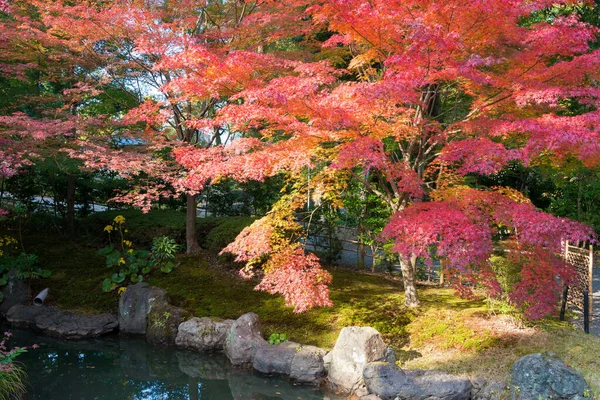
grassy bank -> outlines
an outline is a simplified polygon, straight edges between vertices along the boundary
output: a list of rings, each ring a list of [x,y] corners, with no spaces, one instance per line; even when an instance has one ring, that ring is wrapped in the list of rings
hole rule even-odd
[[[170,274],[155,273],[147,279],[149,283],[167,290],[173,303],[198,316],[210,316],[222,318],[236,318],[246,312],[257,312],[262,322],[265,336],[275,333],[285,333],[290,340],[331,349],[341,327],[353,325],[369,325],[380,331],[385,339],[395,350],[402,366],[408,368],[441,369],[452,373],[496,379],[506,379],[515,360],[527,353],[549,351],[556,353],[568,364],[583,373],[595,392],[600,394],[600,339],[572,329],[565,324],[547,320],[538,327],[525,326],[506,316],[492,315],[483,300],[466,300],[456,297],[450,288],[422,287],[420,293],[423,306],[417,310],[404,308],[401,282],[393,277],[354,272],[343,269],[331,269],[333,280],[331,295],[335,307],[315,309],[303,314],[293,314],[280,297],[254,291],[255,282],[240,279],[234,267],[221,261],[213,253],[207,252],[199,256],[178,258],[180,265]],[[59,236],[31,233],[25,239],[27,251],[38,253],[42,265],[52,271],[52,277],[34,283],[35,290],[50,287],[50,304],[61,308],[85,313],[108,312],[116,310],[118,293],[103,293],[100,282],[111,272],[104,267],[104,259],[96,253],[102,241],[89,239],[65,240]]]

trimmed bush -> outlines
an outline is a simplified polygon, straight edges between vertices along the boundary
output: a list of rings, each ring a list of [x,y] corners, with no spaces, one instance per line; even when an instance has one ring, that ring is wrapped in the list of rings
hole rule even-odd
[[[128,240],[132,241],[137,245],[145,247],[151,247],[153,238],[161,236],[168,236],[173,238],[179,243],[185,242],[185,213],[171,210],[151,210],[147,215],[136,209],[130,209],[128,210],[117,210],[93,214],[85,219],[88,231],[94,236],[97,232],[102,231],[106,225],[111,224],[115,217],[119,215],[124,216],[127,222],[128,230]]]
[[[257,219],[253,217],[224,217],[219,219],[216,226],[210,230],[206,237],[206,248],[211,251],[219,252],[235,239],[238,234],[246,227],[253,223]]]

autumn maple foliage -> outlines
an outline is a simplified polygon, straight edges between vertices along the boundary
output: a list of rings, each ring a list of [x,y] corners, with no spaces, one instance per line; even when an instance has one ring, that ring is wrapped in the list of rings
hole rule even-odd
[[[506,241],[498,244],[525,258],[521,281],[510,298],[527,309],[532,318],[552,312],[560,289],[558,277],[568,282],[571,268],[556,258],[562,240],[589,240],[593,232],[585,226],[539,212],[531,203],[503,190],[483,191],[462,187],[465,174],[494,174],[514,159],[528,165],[543,161],[557,164],[572,156],[591,166],[598,163],[600,153],[597,79],[600,73],[600,53],[589,46],[599,30],[580,21],[574,13],[556,18],[538,18],[535,13],[548,7],[563,7],[576,2],[520,1],[335,1],[322,2],[296,1],[284,6],[269,2],[264,14],[259,6],[252,22],[273,21],[284,26],[296,23],[308,38],[327,31],[322,49],[347,49],[352,58],[345,69],[286,50],[255,56],[270,61],[277,56],[278,75],[270,79],[260,74],[229,98],[229,102],[207,121],[207,126],[226,126],[233,132],[252,132],[252,138],[242,136],[228,145],[208,151],[187,147],[176,150],[176,159],[189,170],[183,184],[195,188],[224,175],[238,180],[259,179],[285,171],[307,186],[303,171],[312,168],[312,188],[327,194],[328,185],[320,185],[319,174],[349,174],[382,199],[394,213],[381,238],[393,240],[401,261],[407,305],[419,304],[412,261],[417,256],[428,260],[435,251],[457,283],[484,284],[493,291],[498,289],[489,262],[498,228],[511,233]],[[228,249],[253,266],[269,249],[257,253],[252,243],[269,243],[276,219],[271,214],[244,231]],[[270,253],[266,279],[276,267],[302,272],[316,267],[309,259],[301,265],[290,259],[297,254],[287,251]],[[287,295],[294,274],[279,274],[281,294]],[[586,110],[579,114],[569,113],[566,99],[580,103]],[[283,38],[266,36],[262,41],[275,47]],[[313,305],[324,305],[323,296],[314,296]],[[297,196],[305,196],[305,189],[298,189]]]
[[[462,293],[480,284],[497,294],[498,285],[488,261],[494,247],[505,247],[523,266],[520,282],[510,296],[534,318],[552,311],[559,292],[559,282],[572,280],[571,267],[558,260],[561,240],[589,240],[593,233],[586,226],[540,212],[521,195],[501,188],[485,191],[466,187],[464,177],[470,174],[493,175],[510,162],[559,164],[573,156],[589,166],[600,163],[599,104],[600,52],[590,47],[599,30],[579,20],[575,11],[547,18],[543,11],[549,7],[586,6],[577,1],[493,0],[392,0],[198,1],[151,2],[134,0],[93,4],[81,1],[61,2],[35,0],[47,33],[81,59],[95,59],[102,67],[87,76],[85,83],[99,89],[107,84],[153,88],[140,96],[140,104],[117,123],[141,130],[149,144],[155,134],[159,148],[169,130],[175,131],[172,154],[181,169],[169,169],[169,182],[192,195],[222,177],[248,182],[284,173],[288,191],[268,214],[243,231],[226,249],[246,264],[244,275],[262,267],[260,290],[282,294],[296,312],[331,303],[326,286],[332,278],[302,246],[303,229],[294,216],[312,192],[337,201],[341,183],[353,179],[380,198],[393,214],[380,239],[393,241],[401,265],[407,306],[418,305],[414,259],[440,257]],[[90,144],[84,145],[89,165],[109,165],[122,172],[143,164],[148,171],[161,171],[158,160],[135,164],[135,156],[120,153],[109,157]],[[499,230],[509,234],[503,242],[494,241]],[[578,113],[568,106],[578,104]]]

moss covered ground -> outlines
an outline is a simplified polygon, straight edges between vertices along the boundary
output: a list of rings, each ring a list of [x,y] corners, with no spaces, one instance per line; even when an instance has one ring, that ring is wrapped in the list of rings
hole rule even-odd
[[[535,326],[526,325],[510,316],[492,314],[484,300],[467,300],[456,297],[451,289],[431,286],[421,288],[420,294],[423,305],[418,309],[406,309],[401,283],[397,278],[378,274],[360,273],[340,268],[331,268],[333,283],[330,289],[334,307],[314,309],[304,314],[294,314],[281,298],[253,290],[256,282],[240,279],[235,267],[207,251],[199,256],[178,258],[179,265],[170,275],[156,272],[147,279],[149,283],[167,290],[174,304],[198,316],[210,316],[220,318],[236,318],[245,312],[256,312],[260,317],[266,338],[273,333],[285,333],[290,340],[331,349],[341,328],[352,325],[367,325],[376,328],[396,351],[399,362],[405,368],[434,368],[468,376],[479,376],[495,379],[506,379],[514,361],[527,353],[549,351],[556,353],[568,364],[583,373],[595,392],[600,394],[600,338],[584,334],[554,320],[546,320]],[[116,291],[108,293],[102,291],[101,282],[110,272],[104,265],[104,259],[96,254],[103,241],[83,236],[75,240],[49,234],[30,232],[25,237],[26,250],[38,254],[42,266],[52,271],[51,277],[34,283],[35,290],[50,287],[49,303],[64,309],[87,313],[116,311],[119,296]]]

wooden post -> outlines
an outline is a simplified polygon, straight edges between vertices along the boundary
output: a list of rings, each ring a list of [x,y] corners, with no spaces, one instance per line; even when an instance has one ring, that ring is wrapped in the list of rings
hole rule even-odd
[[[593,287],[593,268],[594,264],[593,255],[593,246],[591,243],[589,246],[589,253],[588,276],[588,291],[592,297],[590,303],[589,318],[591,322],[593,319],[593,303],[594,305],[593,298],[594,294]]]
[[[584,332],[589,335],[590,321],[590,311],[589,296],[589,292],[585,289],[583,292],[584,324]]]
[[[569,289],[567,285],[564,285],[563,290],[562,296],[562,300],[560,314],[560,321],[564,321],[565,319],[565,315],[567,302],[568,290]]]

